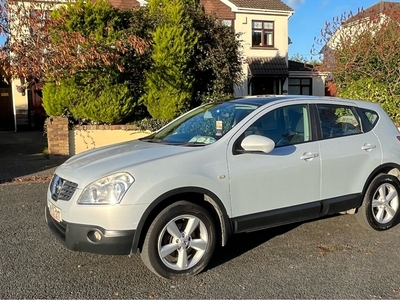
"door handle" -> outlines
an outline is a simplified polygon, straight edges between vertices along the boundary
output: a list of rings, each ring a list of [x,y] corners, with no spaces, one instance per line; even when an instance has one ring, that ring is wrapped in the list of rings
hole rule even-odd
[[[372,149],[376,148],[376,145],[372,145],[367,143],[368,144],[364,144],[361,148],[363,150],[367,151],[367,152],[372,150]]]
[[[299,158],[306,161],[312,160],[312,159],[317,157],[320,155],[317,153],[306,152]]]

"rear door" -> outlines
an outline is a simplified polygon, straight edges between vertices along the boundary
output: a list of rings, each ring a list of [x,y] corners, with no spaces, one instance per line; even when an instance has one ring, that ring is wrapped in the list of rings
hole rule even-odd
[[[346,202],[346,205],[355,207],[359,202],[361,193],[367,178],[376,167],[381,164],[382,153],[379,141],[373,132],[363,129],[360,117],[357,113],[355,107],[343,104],[318,104],[317,109],[321,126],[320,148],[322,173],[321,180],[322,200],[331,199],[333,203],[337,203]]]

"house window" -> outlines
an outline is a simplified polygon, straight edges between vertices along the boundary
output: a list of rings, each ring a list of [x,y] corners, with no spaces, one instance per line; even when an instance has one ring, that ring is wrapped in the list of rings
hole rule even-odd
[[[228,19],[224,19],[223,21],[222,19],[222,23],[224,26],[231,27],[233,26],[233,20]]]
[[[255,47],[273,47],[274,45],[274,22],[270,21],[252,21],[252,46]]]
[[[289,84],[288,93],[294,95],[312,95],[312,82],[311,78],[289,78]]]

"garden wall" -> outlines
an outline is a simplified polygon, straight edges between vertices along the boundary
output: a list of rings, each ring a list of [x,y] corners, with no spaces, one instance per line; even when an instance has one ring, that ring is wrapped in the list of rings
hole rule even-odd
[[[137,126],[131,125],[86,125],[76,126],[72,129],[69,129],[68,119],[61,117],[51,117],[46,120],[47,135],[49,156],[71,156],[85,151],[103,146],[140,138],[148,135],[152,132],[138,130]]]

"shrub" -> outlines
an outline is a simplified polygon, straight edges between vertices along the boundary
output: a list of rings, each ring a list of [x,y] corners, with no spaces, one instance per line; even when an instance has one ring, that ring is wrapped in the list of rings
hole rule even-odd
[[[43,105],[48,115],[59,115],[69,113],[76,119],[83,121],[88,121],[97,123],[118,124],[125,120],[133,114],[137,104],[137,100],[132,93],[129,87],[129,82],[118,82],[118,76],[107,74],[97,71],[79,73],[67,79],[62,79],[59,84],[51,83],[47,83],[43,90]]]
[[[346,86],[342,86],[339,90],[339,95],[340,97],[358,100],[365,100],[379,103],[382,107],[388,114],[393,121],[398,124],[400,123],[400,111],[397,109],[400,105],[400,97],[398,96],[391,95],[389,91],[386,83],[380,82],[375,79],[366,77],[347,83]]]
[[[146,77],[145,92],[142,98],[144,103],[151,115],[155,118],[166,120],[171,119],[186,111],[190,108],[190,104],[193,93],[193,83],[194,79],[189,66],[190,59],[194,51],[194,47],[197,41],[198,35],[194,30],[186,11],[186,6],[190,5],[190,1],[180,0],[149,0],[149,6],[150,14],[155,18],[161,20],[152,35],[154,43],[153,45],[152,62],[151,69],[144,73]]]

